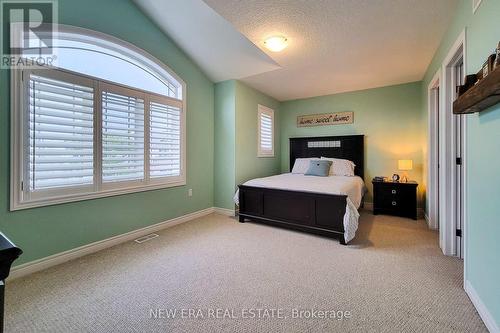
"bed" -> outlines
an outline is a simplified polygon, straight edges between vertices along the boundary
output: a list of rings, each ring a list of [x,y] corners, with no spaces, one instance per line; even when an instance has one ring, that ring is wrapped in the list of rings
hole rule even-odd
[[[343,177],[339,176],[319,177],[299,175],[291,173],[269,177],[251,180],[239,186],[236,201],[239,205],[239,221],[243,223],[247,219],[257,222],[338,238],[341,244],[346,245],[354,236],[357,228],[359,215],[357,210],[362,205],[364,190],[364,135],[356,135],[352,136],[338,136],[295,138],[290,138],[290,171],[297,158],[326,157],[345,159],[352,161],[356,166],[354,171],[355,177]]]

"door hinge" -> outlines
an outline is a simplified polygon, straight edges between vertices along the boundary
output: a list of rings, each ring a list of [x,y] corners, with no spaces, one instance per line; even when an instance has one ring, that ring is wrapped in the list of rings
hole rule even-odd
[[[456,236],[458,237],[462,237],[462,230],[458,229],[456,231]]]
[[[21,181],[21,191],[24,191],[24,181]]]
[[[462,165],[462,158],[461,157],[457,157],[456,160],[456,164],[458,165]]]

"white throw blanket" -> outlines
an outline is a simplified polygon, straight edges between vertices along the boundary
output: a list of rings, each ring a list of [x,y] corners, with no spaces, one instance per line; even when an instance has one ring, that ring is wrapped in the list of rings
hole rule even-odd
[[[344,232],[345,241],[348,242],[353,239],[358,228],[358,223],[359,215],[358,211],[365,189],[364,181],[360,177],[330,176],[326,177],[308,176],[301,174],[295,174],[287,173],[269,177],[253,179],[244,183],[244,185],[251,186],[307,192],[340,195],[347,195],[347,204],[343,222],[345,234]],[[237,190],[233,200],[238,206],[239,202],[239,194]]]

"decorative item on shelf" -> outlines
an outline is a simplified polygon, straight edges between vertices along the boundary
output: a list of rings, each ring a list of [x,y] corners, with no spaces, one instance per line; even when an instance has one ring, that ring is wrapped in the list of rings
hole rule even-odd
[[[386,180],[386,177],[382,176],[375,176],[373,179],[373,181],[377,181],[382,182]]]
[[[495,62],[496,54],[491,54],[483,65],[482,70],[482,79],[486,78],[492,71],[494,62]]]
[[[481,70],[480,68],[479,73],[478,71],[476,75],[477,81],[476,79],[475,85],[476,85],[482,80],[483,76],[483,69],[481,66]]]
[[[474,86],[477,81],[477,74],[472,74],[466,76],[464,85],[460,86],[458,86],[457,92],[459,97],[460,96],[462,95],[466,92],[472,87]]]
[[[453,103],[453,114],[468,114],[480,112],[500,103],[500,41],[494,54],[489,55],[487,60],[478,72],[474,75],[467,75],[465,84],[457,89],[458,97]]]
[[[398,160],[398,169],[402,171],[404,171],[403,174],[401,181],[406,183],[407,181],[408,183],[408,176],[406,171],[412,170],[413,168],[413,161],[411,160]]]
[[[393,174],[392,177],[392,181],[397,182],[399,182],[400,178],[401,177],[397,174]]]
[[[496,68],[500,67],[500,43],[499,41],[496,51],[496,57],[493,65],[493,69],[497,69]]]

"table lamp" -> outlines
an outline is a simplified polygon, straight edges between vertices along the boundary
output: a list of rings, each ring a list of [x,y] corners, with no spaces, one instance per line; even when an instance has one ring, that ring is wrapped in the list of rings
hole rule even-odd
[[[398,168],[399,170],[404,171],[401,181],[404,182],[408,182],[408,178],[406,170],[407,171],[412,170],[413,168],[413,161],[411,160],[398,160]]]

